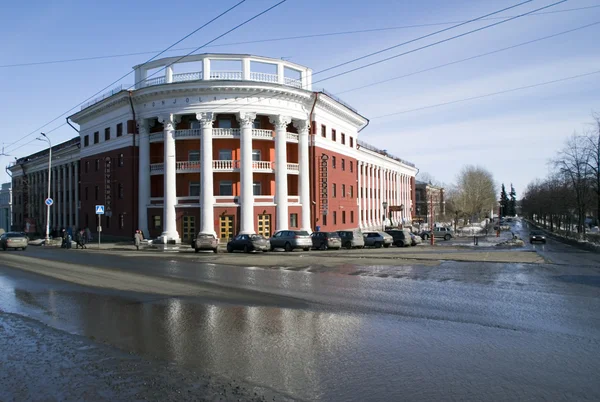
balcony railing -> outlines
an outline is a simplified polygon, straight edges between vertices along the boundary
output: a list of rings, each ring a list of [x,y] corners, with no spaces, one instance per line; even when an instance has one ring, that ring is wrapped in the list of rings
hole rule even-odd
[[[151,175],[156,174],[163,174],[164,172],[164,165],[165,164],[161,163],[150,164],[150,173]]]
[[[289,173],[298,173],[299,171],[299,164],[297,163],[287,163],[287,169]]]
[[[213,137],[222,138],[228,138],[239,137],[240,135],[240,129],[232,128],[213,128]]]
[[[82,110],[109,97],[123,90],[123,86],[122,84],[105,93],[100,96],[93,99],[81,105],[81,109],[79,110]]]
[[[398,161],[406,165],[413,167],[415,167],[415,164],[411,162],[405,160],[388,153],[387,150],[382,150],[375,147],[367,143],[360,140],[357,140],[357,145],[362,148],[364,148],[382,155]]]
[[[298,134],[294,133],[287,132],[287,140],[289,141],[293,141],[297,142],[298,140]]]
[[[250,75],[250,79],[252,80],[264,82],[268,82],[277,83],[278,81],[278,76],[277,74],[273,74],[260,72],[251,72]]]
[[[284,77],[284,81],[285,85],[296,87],[298,88],[302,88],[302,84],[301,80],[288,77]]]
[[[156,133],[151,133],[149,136],[150,143],[151,142],[158,142],[164,140],[164,136],[163,132],[158,132]]]
[[[241,160],[213,160],[212,163],[214,172],[225,172],[240,171]],[[197,161],[176,161],[176,173],[196,173],[201,171],[201,162]],[[273,172],[274,162],[268,161],[252,161],[252,170],[262,172],[271,173]],[[164,174],[164,163],[156,163],[150,165],[150,174],[153,175]],[[295,163],[287,163],[288,174],[299,174],[299,164]]]
[[[252,129],[252,137],[255,139],[273,139],[273,133],[271,130],[259,129]]]
[[[177,82],[192,81],[199,80],[203,79],[203,72],[201,71],[199,72],[193,72],[174,74],[172,78],[173,82]]]
[[[176,130],[174,134],[174,138],[176,139],[195,138],[200,138],[201,133],[201,129],[186,129],[184,130]]]
[[[210,79],[213,80],[242,80],[242,71],[211,71],[210,74]]]
[[[235,169],[239,168],[239,161],[237,160],[213,160],[213,170],[216,171],[231,171]]]
[[[148,86],[151,86],[163,84],[165,83],[165,77],[163,76],[159,76],[161,77],[150,78],[146,79],[145,84],[146,88]]]
[[[176,169],[178,173],[181,172],[199,172],[200,170],[200,162],[198,161],[179,161],[181,162],[176,162]]]
[[[274,164],[273,163],[269,161],[252,161],[252,168],[255,172],[257,170],[261,170],[266,171],[264,170],[270,171],[273,169],[272,165]]]

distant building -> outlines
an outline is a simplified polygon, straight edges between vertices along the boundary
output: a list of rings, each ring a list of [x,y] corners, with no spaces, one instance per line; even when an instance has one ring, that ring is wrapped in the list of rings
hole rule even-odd
[[[420,223],[429,223],[431,219],[431,205],[433,205],[434,218],[436,221],[445,216],[446,210],[444,188],[432,185],[431,183],[428,183],[417,181],[415,188],[416,207],[413,212],[414,216],[413,220]]]
[[[1,185],[0,192],[0,229],[2,229],[6,232],[12,230],[12,194],[11,183],[6,183]]]

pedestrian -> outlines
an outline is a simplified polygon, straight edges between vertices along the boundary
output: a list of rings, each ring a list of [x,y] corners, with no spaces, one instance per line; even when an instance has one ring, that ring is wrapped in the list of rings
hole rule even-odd
[[[87,249],[86,242],[87,244],[86,238],[86,234],[84,230],[82,228],[80,231],[81,242],[82,248]]]
[[[67,238],[68,235],[65,229],[62,229],[62,239],[61,248],[66,248]]]
[[[134,236],[134,242],[137,250],[139,250],[143,237],[143,236],[140,230],[136,230]]]
[[[92,234],[89,228],[90,227],[86,227],[85,231],[86,237],[86,243],[88,243],[92,241],[93,239]]]
[[[76,238],[76,248],[77,250],[80,246],[83,250],[84,249],[86,248],[85,243],[84,236],[85,238],[85,232],[82,230],[80,229],[76,231],[75,240]]]

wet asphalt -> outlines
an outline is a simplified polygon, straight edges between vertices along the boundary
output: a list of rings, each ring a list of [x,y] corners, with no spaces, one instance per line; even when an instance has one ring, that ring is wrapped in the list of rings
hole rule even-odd
[[[437,265],[362,266],[353,261],[333,267],[317,265],[286,267],[284,253],[280,267],[225,266],[170,257],[103,255],[87,255],[65,250],[30,248],[23,255],[61,262],[66,265],[91,264],[109,272],[134,273],[169,281],[213,286],[239,296],[239,300],[212,298],[201,294],[182,297],[85,287],[12,268],[0,262],[0,321],[5,333],[23,333],[2,344],[5,350],[27,350],[29,344],[53,339],[41,353],[61,359],[74,341],[105,354],[124,354],[141,366],[132,370],[98,367],[90,372],[116,371],[125,383],[141,384],[133,396],[114,389],[115,379],[102,380],[85,392],[103,392],[113,400],[151,399],[196,400],[212,394],[224,400],[247,400],[271,392],[267,398],[329,401],[458,400],[600,400],[600,256],[550,240],[546,245],[525,245],[550,261],[544,264],[519,264],[444,262]],[[221,395],[206,387],[190,388],[189,374],[199,372],[203,382],[209,375],[225,388],[234,378],[248,393]],[[22,368],[22,359],[0,358],[0,381],[9,387],[0,387],[0,400],[19,400],[14,382],[8,383],[6,372],[11,368]],[[167,366],[172,371],[156,374],[156,384],[171,384],[143,394],[146,365],[156,371]],[[55,391],[52,384],[40,385],[31,373],[30,390]],[[64,371],[67,384],[79,383],[76,372]],[[528,228],[517,223],[512,230],[527,239]],[[81,399],[77,392],[63,395],[67,401]],[[95,360],[81,353],[73,355],[82,362]],[[37,357],[35,347],[29,359]]]

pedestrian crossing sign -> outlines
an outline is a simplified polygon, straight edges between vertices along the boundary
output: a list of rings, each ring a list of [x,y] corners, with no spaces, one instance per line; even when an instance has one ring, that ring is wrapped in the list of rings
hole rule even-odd
[[[99,215],[103,215],[104,213],[104,205],[97,205],[95,206],[96,214]]]

